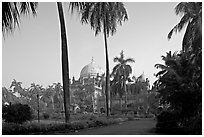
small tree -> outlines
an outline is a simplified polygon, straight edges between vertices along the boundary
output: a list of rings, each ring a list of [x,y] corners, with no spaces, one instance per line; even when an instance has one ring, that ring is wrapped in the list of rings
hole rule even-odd
[[[12,123],[10,122],[21,124],[27,121],[32,119],[32,113],[30,107],[27,105],[25,105],[18,103],[17,104],[5,105],[2,107],[2,117],[5,121],[6,122]]]

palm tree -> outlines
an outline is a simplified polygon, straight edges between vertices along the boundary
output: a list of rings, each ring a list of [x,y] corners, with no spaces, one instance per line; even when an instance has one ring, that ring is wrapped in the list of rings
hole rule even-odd
[[[128,19],[128,16],[125,8],[122,2],[89,2],[84,4],[83,10],[81,10],[82,17],[81,18],[81,22],[83,23],[90,24],[92,29],[95,31],[95,36],[96,36],[102,31],[104,35],[105,46],[106,64],[106,87],[105,91],[106,95],[106,106],[107,110],[106,112],[108,117],[110,114],[110,81],[109,66],[108,51],[107,42],[107,38],[115,33],[116,33],[117,24],[118,24],[122,25],[122,21],[124,21]]]
[[[64,18],[62,3],[58,2],[57,3],[58,11],[59,15],[61,31],[61,41],[62,63],[62,73],[63,83],[64,99],[65,116],[65,122],[68,123],[70,116],[69,108],[70,104],[70,99],[69,82],[69,63],[68,58],[67,45],[67,41],[66,30]]]
[[[14,87],[13,92],[16,93],[20,93],[22,89],[22,85],[21,87],[22,83],[23,82],[19,82],[14,79],[13,78],[12,84],[11,82],[10,88]]]
[[[39,107],[40,102],[41,94],[42,96],[43,87],[37,84],[33,83],[31,83],[30,92],[32,95],[33,100],[36,101],[37,101],[37,112],[38,116],[37,114],[38,118],[38,122],[40,122],[39,116],[40,110],[40,105]]]
[[[179,23],[176,25],[174,27],[169,33],[168,35],[168,39],[170,39],[174,31],[175,32],[180,31],[187,25],[186,31],[184,35],[182,46],[182,50],[185,51],[189,50],[191,48],[200,48],[198,47],[190,47],[192,46],[192,42],[200,37],[202,37],[202,2],[182,2],[178,4],[175,9],[176,15],[180,15],[179,14],[183,15]]]
[[[179,53],[180,54],[174,53],[173,55],[169,52],[166,57],[162,57],[165,62],[165,65],[159,64],[154,65],[162,70],[155,75],[159,78],[157,79],[159,80],[155,81],[154,86],[157,90],[157,92],[159,92],[160,101],[161,105],[170,104],[170,109],[177,113],[178,117],[180,121],[183,126],[189,126],[191,117],[195,117],[200,110],[202,102],[202,71],[198,71],[198,66],[194,65],[191,59],[188,59],[191,57],[191,53],[187,52]]]
[[[132,72],[132,70],[131,66],[126,63],[132,63],[136,61],[132,58],[128,58],[126,59],[124,58],[124,54],[123,49],[120,54],[120,57],[116,57],[114,58],[114,62],[118,63],[113,69],[112,74],[111,74],[114,78],[114,79],[118,80],[119,84],[121,88],[120,90],[124,89],[123,90],[126,98],[125,99],[125,106],[127,109],[127,96],[126,81],[127,81],[129,76]],[[121,95],[123,94],[121,93],[120,93]]]
[[[25,15],[30,13],[31,11],[33,15],[36,15],[36,10],[38,3],[36,2],[3,2],[2,5],[2,30],[4,37],[7,32],[13,32],[16,27],[16,25],[19,26],[20,19],[21,15]],[[70,99],[69,90],[69,66],[67,48],[66,31],[65,27],[64,18],[63,12],[62,3],[58,2],[57,4],[60,22],[61,30],[61,36],[62,46],[61,44],[62,50],[62,72],[63,86],[64,98],[65,118],[65,119],[66,124],[69,120],[70,115],[69,112]],[[78,3],[70,3],[70,6],[72,10],[76,8],[77,10],[82,9],[82,5],[84,4]]]

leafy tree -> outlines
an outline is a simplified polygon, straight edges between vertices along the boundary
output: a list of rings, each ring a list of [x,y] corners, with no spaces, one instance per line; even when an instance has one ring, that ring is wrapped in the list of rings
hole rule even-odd
[[[6,122],[10,122],[8,123],[12,122],[21,124],[27,121],[27,120],[31,120],[32,118],[32,112],[29,106],[28,105],[24,105],[19,103],[15,104],[7,105],[3,105],[2,112],[2,117],[5,121]]]
[[[155,75],[159,78],[155,83],[156,87],[159,93],[160,99],[160,103],[164,105],[170,104],[170,108],[169,109],[175,111],[178,116],[180,121],[177,121],[182,123],[182,126],[187,126],[189,125],[189,121],[197,112],[202,102],[202,88],[200,78],[201,77],[196,74],[196,67],[197,66],[193,65],[192,60],[189,60],[191,54],[185,52],[180,54],[176,53],[172,55],[170,51],[165,58],[163,55],[163,60],[165,61],[165,65],[159,64],[155,64],[156,67],[161,69],[162,70]]]
[[[63,109],[64,111],[63,107],[62,103],[63,105],[63,88],[61,84],[62,83],[54,83],[53,86],[54,84],[54,89],[55,93],[53,99],[54,102],[56,106],[55,108],[58,108],[56,109],[58,110],[55,109],[55,111],[61,112]]]
[[[78,104],[81,109],[83,110],[83,109],[85,110],[91,106],[91,110],[93,110],[92,107],[94,106],[93,103],[94,103],[92,99],[94,96],[94,86],[92,85],[86,84],[88,85],[83,85],[78,88],[74,93],[74,96],[76,104]]]
[[[83,23],[90,24],[92,29],[95,31],[95,35],[97,35],[102,31],[104,35],[105,46],[106,64],[106,93],[106,98],[107,116],[111,115],[110,114],[110,81],[109,66],[108,51],[107,42],[107,38],[115,33],[116,33],[117,24],[118,24],[122,25],[122,21],[124,21],[128,19],[128,16],[125,8],[122,2],[89,2],[84,4],[83,10],[80,10],[81,16],[82,14],[81,21]]]
[[[132,63],[136,61],[132,58],[129,58],[125,59],[124,56],[123,49],[120,54],[120,57],[116,57],[114,58],[114,62],[118,63],[116,64],[118,65],[114,66],[113,70],[111,75],[112,75],[114,79],[113,80],[114,82],[113,87],[116,86],[117,90],[116,90],[119,94],[122,99],[122,96],[125,92],[125,98],[126,96],[125,102],[125,106],[127,109],[127,88],[126,90],[127,86],[126,83],[128,79],[130,74],[132,73],[132,69],[130,65],[128,65],[128,63]]]
[[[6,87],[2,87],[2,104],[12,104],[19,103],[20,102],[19,98],[14,95],[12,91],[7,89]]]
[[[160,99],[160,103],[164,105],[169,105],[169,112],[177,116],[178,118],[177,125],[187,128],[192,131],[196,134],[202,134],[202,123],[201,119],[202,115],[201,109],[202,103],[202,2],[180,2],[176,7],[176,15],[181,14],[183,15],[180,21],[170,32],[167,38],[171,38],[173,32],[179,31],[183,29],[186,24],[187,26],[186,31],[184,35],[182,46],[182,50],[179,54],[175,52],[173,55],[170,51],[166,56],[162,56],[162,58],[165,62],[165,65],[159,64],[154,65],[162,70],[155,75],[159,78],[154,84],[157,89],[159,93]]]

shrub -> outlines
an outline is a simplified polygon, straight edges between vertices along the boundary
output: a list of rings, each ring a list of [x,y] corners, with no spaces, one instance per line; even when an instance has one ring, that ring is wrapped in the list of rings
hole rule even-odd
[[[18,104],[5,105],[3,106],[2,111],[2,118],[6,121],[4,122],[12,123],[10,122],[21,124],[27,121],[32,119],[32,113],[30,107],[28,105],[17,103]]]
[[[87,120],[79,121],[67,124],[65,123],[51,123],[49,124],[45,123],[27,122],[21,125],[13,123],[3,123],[2,126],[2,134],[5,135],[9,135],[28,134],[47,134],[47,131],[49,135],[51,131],[52,132],[61,131],[72,132],[86,128],[91,128],[96,127],[109,125],[114,124],[121,122],[121,120],[120,119],[108,118],[108,119],[105,117],[100,117],[93,120]]]
[[[177,122],[178,119],[177,118],[176,114],[172,112],[168,111],[164,111],[158,115],[157,118],[157,122],[156,127],[158,128],[167,129],[172,128],[176,128],[178,127]]]
[[[50,115],[46,113],[43,113],[43,118],[45,119],[49,119]]]
[[[191,126],[190,125],[191,132],[192,134],[201,135],[202,135],[202,115],[196,115],[198,116],[194,116],[196,117],[192,119],[190,123],[192,124],[190,124]]]

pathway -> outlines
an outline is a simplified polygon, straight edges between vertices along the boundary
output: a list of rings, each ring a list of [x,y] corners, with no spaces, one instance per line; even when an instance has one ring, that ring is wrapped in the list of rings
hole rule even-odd
[[[121,124],[107,126],[103,127],[94,128],[90,129],[85,129],[77,132],[67,133],[62,133],[64,132],[58,133],[54,133],[56,134],[79,135],[156,135],[156,133],[154,133],[156,121],[152,119],[141,119],[139,120],[135,120],[123,122],[119,123]]]

